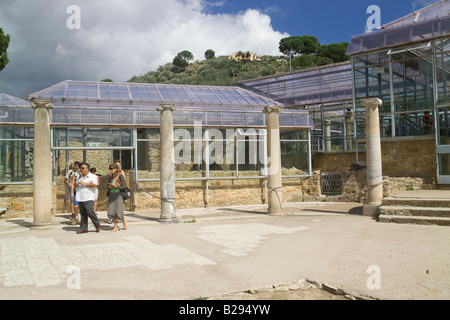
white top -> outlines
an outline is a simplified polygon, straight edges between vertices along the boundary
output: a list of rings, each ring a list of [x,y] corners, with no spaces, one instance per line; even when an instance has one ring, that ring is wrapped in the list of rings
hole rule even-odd
[[[77,202],[94,201],[95,199],[95,191],[96,187],[87,187],[80,184],[77,189],[76,198]],[[84,176],[80,174],[77,180],[78,184],[82,181],[87,184],[93,184],[97,185],[97,178],[96,174],[88,173],[88,175]]]

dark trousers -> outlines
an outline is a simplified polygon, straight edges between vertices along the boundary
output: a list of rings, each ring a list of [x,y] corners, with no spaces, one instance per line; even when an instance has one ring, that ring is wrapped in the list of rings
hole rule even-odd
[[[94,201],[88,201],[84,202],[79,202],[79,210],[81,218],[80,225],[81,230],[88,230],[88,217],[89,217],[96,228],[100,226],[100,223],[94,211]]]

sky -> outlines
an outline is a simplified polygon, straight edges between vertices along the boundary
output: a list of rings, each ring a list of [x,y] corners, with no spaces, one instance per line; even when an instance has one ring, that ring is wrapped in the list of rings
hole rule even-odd
[[[366,32],[367,21],[373,13],[367,13],[368,6],[375,5],[380,8],[381,25],[388,23],[434,2],[432,0],[224,0],[8,0],[0,0],[0,28],[12,38],[7,52],[10,62],[0,73],[0,92],[23,98],[30,94],[65,80],[99,81],[108,78],[118,82],[127,81],[134,75],[144,74],[172,61],[178,52],[185,50],[192,52],[195,60],[203,60],[205,51],[209,49],[215,50],[216,56],[229,55],[238,51],[250,51],[258,55],[281,55],[278,49],[279,42],[283,37],[309,35],[315,36],[321,44],[349,42],[351,37]]]

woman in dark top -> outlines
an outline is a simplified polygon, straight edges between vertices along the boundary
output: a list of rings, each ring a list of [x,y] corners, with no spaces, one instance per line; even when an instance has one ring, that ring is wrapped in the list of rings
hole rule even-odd
[[[113,232],[119,231],[117,223],[119,218],[123,223],[123,229],[127,229],[127,223],[124,216],[124,203],[122,195],[122,191],[127,187],[125,179],[123,175],[119,173],[118,168],[115,164],[109,165],[110,174],[108,188],[109,186],[108,195],[108,216],[113,218],[114,226]]]

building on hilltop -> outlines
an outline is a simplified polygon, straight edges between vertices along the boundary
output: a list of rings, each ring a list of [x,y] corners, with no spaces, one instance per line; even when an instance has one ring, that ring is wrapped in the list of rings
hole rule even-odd
[[[248,51],[246,52],[239,51],[234,53],[230,56],[229,57],[230,60],[241,61],[261,61],[261,59],[255,54]]]

